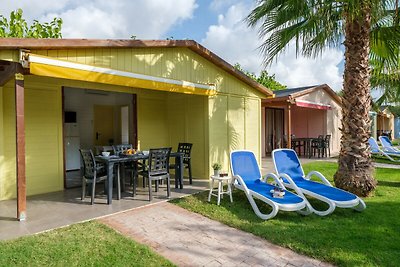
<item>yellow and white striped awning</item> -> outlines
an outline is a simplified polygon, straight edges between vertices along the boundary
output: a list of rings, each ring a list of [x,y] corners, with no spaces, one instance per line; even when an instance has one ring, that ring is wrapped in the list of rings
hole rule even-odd
[[[117,70],[93,66],[89,65],[66,61],[29,53],[25,53],[24,58],[28,59],[31,74],[41,76],[67,79],[91,82],[116,85],[138,88],[142,88],[174,92],[201,95],[215,95],[216,93],[215,85],[211,84],[203,84],[165,78]]]

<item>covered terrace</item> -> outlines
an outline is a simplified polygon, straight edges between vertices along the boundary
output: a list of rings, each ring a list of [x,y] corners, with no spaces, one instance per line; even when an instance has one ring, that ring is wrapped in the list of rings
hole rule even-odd
[[[262,102],[262,138],[263,156],[269,155],[273,149],[285,147],[289,147],[293,138],[316,138],[320,135],[331,135],[330,145],[331,153],[335,154],[339,152],[340,133],[339,129],[341,116],[341,99],[327,84],[288,89],[275,91],[275,98],[265,99]]]

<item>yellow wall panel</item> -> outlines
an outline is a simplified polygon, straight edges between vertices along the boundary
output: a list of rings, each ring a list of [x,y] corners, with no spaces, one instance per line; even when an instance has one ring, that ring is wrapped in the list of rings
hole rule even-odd
[[[29,77],[25,77],[25,119],[26,141],[26,172],[27,194],[31,195],[54,191],[63,190],[62,156],[61,109],[61,93],[59,89],[51,88],[42,89],[35,86],[29,82]],[[0,185],[3,189],[0,196],[0,199],[8,199],[16,196],[15,150],[15,112],[13,80],[4,89],[3,94],[3,98],[8,100],[3,105],[4,143],[5,143],[3,155],[2,166],[3,171],[0,177]]]
[[[0,58],[1,60],[14,61],[19,61],[19,51],[17,50],[0,50]]]
[[[147,150],[151,148],[161,147],[165,147],[169,145],[168,126],[166,109],[167,107],[165,99],[166,99],[165,93],[156,93],[152,94],[144,94],[138,95],[138,138],[140,142],[140,146],[142,150]]]
[[[209,168],[211,172],[211,165],[217,162],[222,164],[226,171],[228,166],[229,158],[229,144],[228,121],[227,113],[228,107],[228,96],[223,95],[219,95],[214,97],[210,97],[209,102],[209,151],[210,153]]]
[[[191,156],[192,170],[192,176],[196,178],[204,178],[208,177],[208,145],[206,144],[207,128],[207,105],[208,101],[207,97],[170,93],[168,95],[168,119],[170,142],[170,146],[176,151],[179,142],[187,142],[193,144]]]
[[[227,129],[229,137],[229,152],[235,150],[244,149],[245,145],[245,108],[244,110],[245,101],[243,97],[229,96],[228,109],[227,108],[228,116],[228,122]]]
[[[1,199],[3,192],[2,184],[4,164],[5,157],[4,150],[4,139],[3,134],[4,136],[3,130],[4,132],[3,113],[4,115],[3,106],[3,92],[4,88],[2,87],[0,87],[0,199]]]
[[[30,79],[28,77],[25,81],[26,86],[25,99],[26,154],[27,195],[31,195],[54,191],[63,190],[63,169],[62,126],[61,87],[57,86],[53,87],[46,85],[38,85],[34,83],[30,83]]]
[[[15,102],[14,85],[14,81],[12,80],[5,85],[3,89],[3,127],[3,143],[4,145],[3,150],[3,154],[2,175],[0,178],[0,186],[2,189],[0,199],[8,199],[16,196],[16,188],[15,184],[16,170],[16,152],[15,121]]]
[[[245,118],[245,127],[246,131],[245,142],[245,148],[252,151],[256,154],[258,160],[262,159],[261,158],[261,101],[258,99],[251,99],[247,98],[245,104],[245,111],[246,109]]]
[[[253,151],[259,160],[261,156],[260,144],[261,142],[261,101],[258,99],[226,95],[219,95],[216,97],[210,97],[209,101],[210,113],[209,129],[210,165],[217,161],[223,165],[223,170],[229,170],[229,155],[234,150],[247,149]]]

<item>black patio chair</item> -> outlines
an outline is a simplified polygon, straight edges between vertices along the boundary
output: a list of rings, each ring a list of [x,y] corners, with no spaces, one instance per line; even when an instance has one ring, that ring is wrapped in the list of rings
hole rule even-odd
[[[94,203],[95,191],[95,187],[96,183],[104,181],[107,179],[107,174],[105,169],[103,165],[100,166],[96,164],[95,158],[93,154],[92,150],[83,149],[79,149],[81,156],[83,164],[82,188],[81,200],[84,200],[86,195],[86,185],[89,184],[91,185],[91,205],[95,204]]]
[[[325,156],[328,156],[328,152],[329,154],[329,158],[330,156],[330,145],[331,135],[326,135],[324,139],[324,150]]]
[[[191,151],[193,144],[191,143],[179,143],[178,146],[177,152],[183,153],[184,154],[183,159],[183,165],[184,169],[188,169],[189,179],[189,183],[192,184],[192,179],[191,160]],[[174,164],[170,164],[170,169],[176,168],[175,167],[177,163],[175,162]]]
[[[158,148],[156,149],[150,149],[149,154],[148,165],[145,170],[139,171],[138,174],[143,176],[143,177],[148,179],[149,191],[149,201],[152,201],[153,197],[152,196],[152,181],[155,181],[155,188],[156,192],[158,191],[159,181],[166,180],[167,188],[167,197],[170,198],[170,184],[169,163],[169,159],[171,148]]]
[[[317,139],[313,139],[311,142],[311,148],[312,154],[315,158],[315,153],[318,152],[318,158],[320,158],[322,154],[323,157],[324,155],[324,137],[323,135],[319,135]],[[311,158],[311,154],[310,152],[310,156]]]

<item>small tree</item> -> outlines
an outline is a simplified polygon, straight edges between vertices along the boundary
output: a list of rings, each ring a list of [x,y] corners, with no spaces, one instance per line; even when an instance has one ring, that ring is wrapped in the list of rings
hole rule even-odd
[[[29,38],[62,38],[61,30],[62,24],[62,18],[55,18],[50,22],[41,23],[37,20],[34,20],[33,24],[29,26],[26,21],[23,17],[23,9],[18,9],[11,12],[9,19],[0,14],[0,37],[6,37]]]
[[[285,89],[288,87],[284,85],[275,80],[275,75],[269,75],[267,71],[264,70],[259,73],[261,74],[257,77],[255,73],[253,73],[246,71],[242,69],[240,64],[236,63],[233,67],[242,72],[254,80],[263,85],[267,88],[274,91],[279,90]]]

